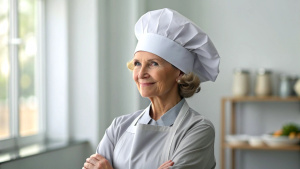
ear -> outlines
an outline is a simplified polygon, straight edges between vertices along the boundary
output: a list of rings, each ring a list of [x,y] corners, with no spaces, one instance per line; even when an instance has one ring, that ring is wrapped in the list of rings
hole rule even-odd
[[[176,81],[180,80],[184,74],[184,72],[180,71],[180,72],[177,78],[176,77]]]

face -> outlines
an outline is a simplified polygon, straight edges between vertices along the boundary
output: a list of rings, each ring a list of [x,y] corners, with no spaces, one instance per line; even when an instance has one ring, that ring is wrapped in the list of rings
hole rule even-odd
[[[135,54],[133,61],[134,66],[133,71],[133,78],[142,97],[150,97],[148,98],[157,97],[167,97],[178,93],[178,88],[177,79],[181,76],[181,71],[173,66],[168,62],[156,55],[148,52],[140,51]]]

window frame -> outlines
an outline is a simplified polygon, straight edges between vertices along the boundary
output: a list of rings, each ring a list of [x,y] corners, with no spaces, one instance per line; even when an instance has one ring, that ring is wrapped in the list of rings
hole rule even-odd
[[[40,143],[45,141],[46,133],[46,85],[45,87],[46,82],[45,43],[45,4],[44,0],[36,0],[37,6],[37,43],[38,45],[37,50],[36,65],[35,65],[37,69],[36,74],[38,81],[36,82],[38,90],[37,96],[38,100],[38,133],[33,135],[20,137],[19,120],[19,81],[19,70],[18,49],[21,41],[19,38],[18,31],[19,27],[18,22],[18,0],[8,0],[9,4],[9,26],[10,24],[9,33],[9,40],[8,44],[9,48],[10,73],[9,78],[9,117],[9,124],[10,134],[9,138],[0,140],[0,150],[2,150],[21,147],[27,145],[35,143]]]

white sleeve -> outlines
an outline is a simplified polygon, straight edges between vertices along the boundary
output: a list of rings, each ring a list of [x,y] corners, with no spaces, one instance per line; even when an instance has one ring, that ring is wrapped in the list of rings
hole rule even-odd
[[[117,125],[116,123],[116,119],[114,119],[112,123],[106,130],[104,135],[97,148],[96,153],[99,154],[104,157],[109,161],[112,166],[113,163],[113,157],[114,149],[116,142],[117,131],[116,129]]]

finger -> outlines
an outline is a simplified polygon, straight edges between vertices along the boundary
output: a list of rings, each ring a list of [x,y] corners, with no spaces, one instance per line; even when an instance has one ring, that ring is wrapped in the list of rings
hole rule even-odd
[[[87,162],[92,164],[95,165],[99,162],[99,160],[95,158],[87,158],[86,161]]]
[[[167,163],[163,166],[158,169],[169,169],[172,165],[173,167],[174,162],[169,162],[171,163]]]
[[[105,169],[112,169],[112,168],[108,160],[106,159],[104,159],[105,167]]]
[[[171,161],[169,166],[173,166],[175,164],[173,163],[175,162]]]
[[[99,161],[103,159],[104,157],[99,154],[94,154],[89,157],[94,158],[95,158],[99,160]]]
[[[84,162],[84,168],[86,168],[86,169],[94,167],[94,165],[90,163],[86,162],[85,164]]]
[[[104,157],[98,154],[94,154],[90,156],[89,160],[93,160],[91,159],[96,160],[91,163],[94,163],[95,166],[98,166],[102,169],[103,166],[104,168],[105,169],[112,169],[110,162]]]
[[[169,160],[165,162],[158,168],[161,169],[167,167],[175,165],[174,164],[174,162],[170,160]]]
[[[107,160],[104,158],[102,158],[99,162],[101,163],[99,165],[105,168],[102,169],[106,169],[110,168],[110,164],[109,164],[108,160]]]
[[[174,163],[170,160],[166,161],[164,164],[163,162],[163,166],[168,166],[172,163]]]

